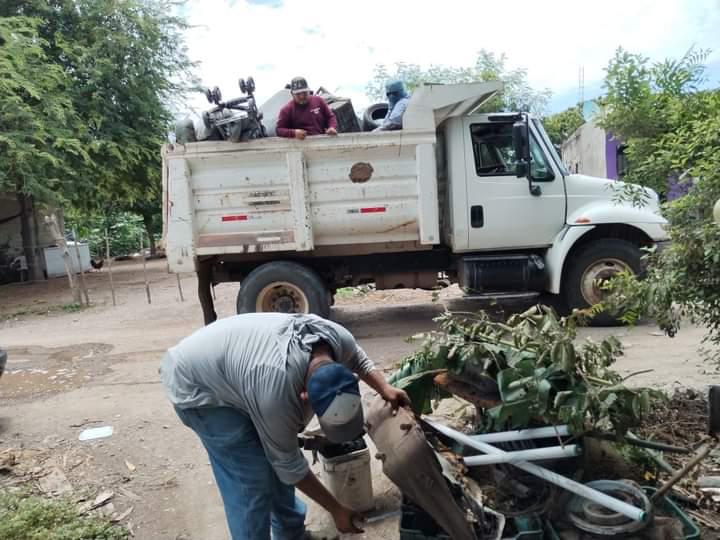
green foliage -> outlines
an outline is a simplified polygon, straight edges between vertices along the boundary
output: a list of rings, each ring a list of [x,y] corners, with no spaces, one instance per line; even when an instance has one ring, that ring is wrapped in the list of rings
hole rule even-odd
[[[575,106],[569,108],[562,112],[547,116],[543,120],[543,124],[553,144],[558,146],[565,142],[569,136],[577,130],[585,121],[582,114],[582,110],[580,106]]]
[[[546,108],[551,94],[548,89],[537,91],[531,88],[527,80],[527,71],[523,69],[508,69],[507,64],[507,57],[503,54],[499,56],[483,49],[479,53],[475,65],[468,67],[459,67],[439,65],[432,65],[426,70],[415,64],[397,63],[391,71],[385,64],[380,64],[375,67],[373,79],[366,86],[366,93],[369,98],[376,101],[385,101],[384,84],[391,79],[403,80],[411,92],[422,83],[464,83],[501,80],[505,85],[504,91],[487,102],[480,110],[487,112],[508,111],[530,111],[541,115]]]
[[[426,334],[421,349],[403,362],[398,371],[390,379],[391,383],[407,391],[418,411],[425,412],[437,390],[433,388],[432,377],[444,369],[463,381],[481,388],[493,380],[499,391],[501,404],[487,410],[484,419],[487,429],[522,428],[537,420],[551,424],[568,423],[574,432],[610,427],[620,434],[638,424],[658,394],[649,389],[631,389],[625,386],[622,379],[611,367],[622,351],[621,344],[612,336],[598,343],[588,340],[582,345],[576,345],[576,317],[558,319],[550,308],[539,306],[521,314],[512,316],[506,323],[492,321],[484,314],[453,314],[448,312],[437,318],[442,330]]]
[[[50,61],[45,51],[48,44],[37,34],[41,20],[25,17],[0,17],[0,192],[20,192],[49,200],[55,199],[55,192],[67,186],[67,182],[76,178],[74,167],[88,159],[87,152],[77,137],[82,134],[78,117],[68,93],[70,82],[62,68]]]
[[[179,4],[170,0],[126,0],[111,2],[91,0],[10,0],[0,4],[0,191],[22,191],[41,203],[51,201],[82,210],[91,215],[131,211],[143,216],[146,230],[151,234],[160,220],[161,179],[160,150],[172,123],[172,113],[194,82],[183,39],[184,21],[174,15]]]
[[[66,228],[70,230],[76,230],[80,239],[89,243],[91,254],[96,257],[105,257],[106,251],[106,233],[109,237],[111,256],[127,255],[140,251],[140,238],[145,236],[144,245],[149,246],[142,218],[136,214],[129,212],[114,212],[104,215],[97,213],[88,213],[75,210],[68,213],[65,220]],[[154,223],[159,227],[161,222],[159,220]],[[155,229],[155,235],[161,232]]]
[[[704,67],[702,63],[709,51],[691,49],[680,61],[668,60],[651,64],[646,57],[619,49],[607,67],[605,85],[607,93],[603,101],[604,113],[598,120],[599,125],[609,131],[626,145],[625,155],[628,161],[628,171],[625,181],[650,187],[662,194],[666,193],[669,175],[679,176],[687,171],[694,152],[694,147],[686,141],[687,130],[695,119],[718,113],[707,100],[707,92],[698,92],[696,87],[703,82]]]
[[[126,540],[129,536],[128,531],[123,527],[111,524],[108,520],[97,517],[78,516],[76,505],[69,499],[52,500],[19,492],[0,492],[0,538],[7,540]]]
[[[607,113],[602,121],[604,127],[619,135],[628,145],[629,172],[626,180],[665,192],[668,178],[682,179],[689,191],[685,196],[664,205],[663,211],[670,223],[668,230],[671,242],[667,249],[650,257],[646,279],[641,282],[629,276],[618,276],[610,286],[613,294],[608,302],[625,308],[629,322],[645,315],[655,318],[668,333],[675,334],[683,317],[709,328],[708,339],[714,346],[716,357],[720,343],[720,227],[713,221],[712,208],[720,196],[720,90],[696,90],[703,79],[703,61],[708,52],[692,50],[678,61],[670,60],[650,65],[646,58],[619,50],[608,67],[606,108]]]

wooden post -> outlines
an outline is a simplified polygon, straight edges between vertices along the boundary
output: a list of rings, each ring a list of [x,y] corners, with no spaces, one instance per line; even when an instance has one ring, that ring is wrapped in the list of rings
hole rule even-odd
[[[63,234],[60,232],[55,215],[53,214],[49,216],[45,216],[45,222],[62,251],[62,255],[70,287],[73,295],[73,299],[76,304],[82,304],[81,294],[73,278],[73,273],[72,264],[66,241]]]
[[[73,233],[75,249],[80,275],[79,281],[81,290],[84,296],[86,307],[90,305],[88,292],[87,287],[85,281],[84,271],[82,265],[81,254],[79,246],[79,242],[77,232],[74,228]]]
[[[178,272],[176,275],[177,279],[177,283],[180,299],[181,302],[184,302],[184,298],[181,283],[180,275]]]
[[[146,263],[146,258],[144,248],[144,234],[141,233],[140,238],[140,247],[143,263],[143,269],[145,285],[146,292],[148,304],[151,304],[151,296],[150,289],[147,272]]]
[[[112,259],[110,253],[109,232],[106,228],[106,238],[105,236],[106,244],[106,258],[108,265],[108,271],[109,275],[113,306],[116,306],[116,297],[114,287],[113,277],[112,272]]]

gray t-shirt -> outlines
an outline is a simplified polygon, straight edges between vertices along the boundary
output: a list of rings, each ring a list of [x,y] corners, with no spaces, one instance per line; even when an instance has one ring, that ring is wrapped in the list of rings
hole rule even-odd
[[[301,400],[312,344],[321,339],[327,342],[333,349],[335,360],[362,376],[375,367],[349,331],[340,325],[313,315],[292,315],[276,313],[259,313],[239,315],[219,320],[197,331],[167,351],[160,370],[162,382],[172,403],[180,408],[223,406],[237,408],[248,414],[258,432],[267,457],[282,482],[294,485],[306,475],[309,467],[297,443],[297,434],[303,430],[313,415],[311,408]]]

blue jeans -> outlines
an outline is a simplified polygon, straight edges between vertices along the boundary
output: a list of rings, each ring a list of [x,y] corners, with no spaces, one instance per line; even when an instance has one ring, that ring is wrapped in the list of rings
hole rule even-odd
[[[280,481],[266,457],[257,432],[250,418],[242,411],[226,407],[216,407],[181,409],[175,407],[176,412],[183,423],[197,433],[207,451],[217,484],[223,500],[225,512],[232,540],[269,540],[271,527],[273,540],[300,540],[304,535],[305,504],[296,497],[294,487],[284,484]]]

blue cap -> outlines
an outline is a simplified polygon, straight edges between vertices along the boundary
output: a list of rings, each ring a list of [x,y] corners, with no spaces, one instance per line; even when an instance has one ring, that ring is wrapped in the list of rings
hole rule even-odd
[[[358,381],[353,373],[347,368],[340,364],[334,362],[319,366],[308,379],[307,390],[309,402],[319,421],[325,435],[331,442],[338,443],[353,440],[363,434],[363,415]]]

